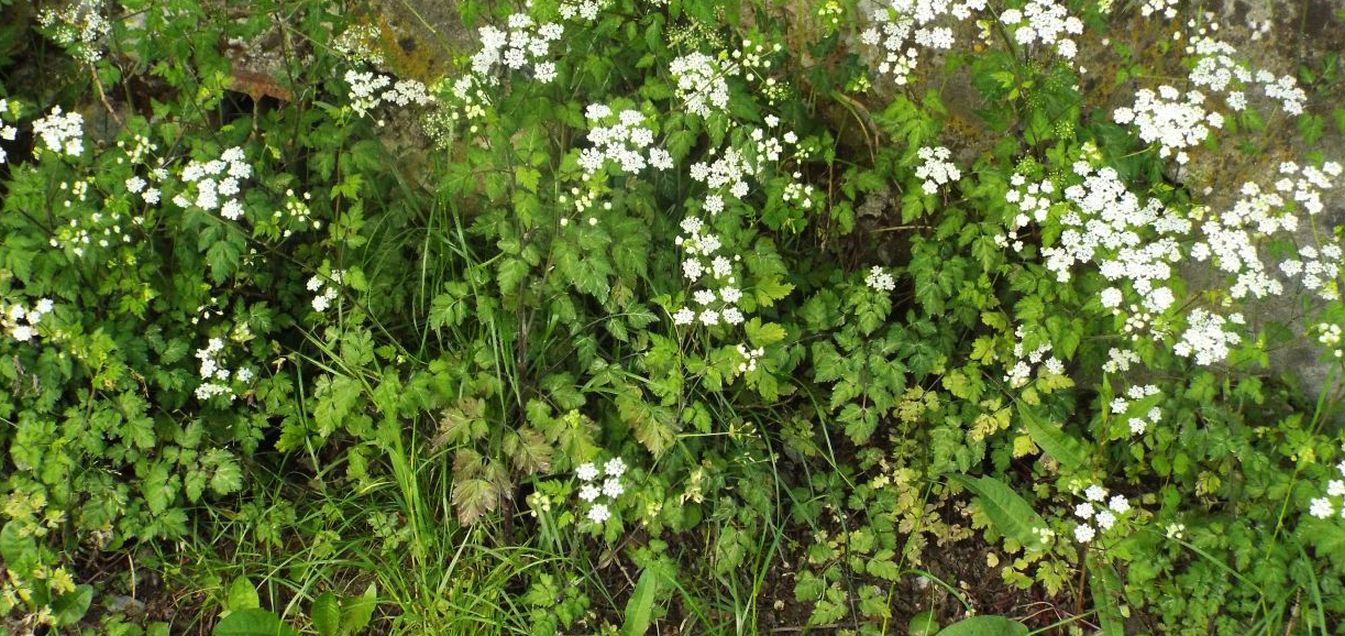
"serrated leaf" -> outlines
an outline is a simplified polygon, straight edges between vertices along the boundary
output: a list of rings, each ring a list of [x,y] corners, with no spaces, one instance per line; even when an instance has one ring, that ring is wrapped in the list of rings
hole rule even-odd
[[[489,481],[480,477],[455,481],[451,494],[452,502],[457,513],[459,521],[464,525],[471,525],[480,519],[483,515],[496,509],[499,502],[499,494],[494,485]]]
[[[745,331],[751,344],[755,347],[765,347],[784,340],[786,333],[785,329],[780,325],[775,323],[764,323],[758,318],[754,317],[745,324]]]
[[[1035,530],[1047,527],[1045,522],[1030,504],[1000,480],[987,476],[975,478],[965,475],[955,474],[950,477],[960,483],[978,497],[977,501],[999,533],[1017,540],[1020,544],[1035,550],[1040,550],[1045,548],[1040,535]]]
[[[210,488],[216,495],[224,495],[236,492],[242,487],[242,472],[238,464],[232,457],[224,454],[210,479]]]

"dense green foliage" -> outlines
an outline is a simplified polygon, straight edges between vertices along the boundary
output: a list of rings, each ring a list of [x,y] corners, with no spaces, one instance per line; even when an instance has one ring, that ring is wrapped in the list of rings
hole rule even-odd
[[[1345,617],[1345,534],[1340,372],[1340,234],[1299,183],[1252,215],[1248,264],[1262,254],[1286,288],[1272,310],[1247,294],[1205,220],[1233,224],[1243,173],[1269,193],[1285,160],[1307,181],[1340,176],[1313,147],[1324,135],[1345,134],[1345,110],[1289,114],[1268,91],[1245,110],[1209,103],[1225,117],[1176,157],[1113,112],[1143,89],[1187,80],[1198,59],[1170,40],[1209,19],[1194,8],[1150,39],[1123,30],[1141,3],[1058,2],[1086,29],[1078,44],[1099,57],[1090,71],[1045,41],[1025,46],[1004,12],[1030,3],[993,0],[966,21],[939,13],[959,39],[895,83],[861,34],[876,18],[856,3],[608,2],[457,3],[464,23],[542,35],[548,22],[565,27],[518,62],[482,61],[477,40],[416,83],[377,82],[417,65],[374,8],[301,0],[76,2],[63,10],[0,1],[0,134],[6,161],[0,164],[0,491],[1,633],[167,634],[550,633],[752,633],[780,626],[874,633],[1016,634],[1035,629],[1107,633],[1331,633]],[[1326,378],[1314,391],[1270,359],[1277,348],[1308,342]],[[1077,219],[1122,209],[1135,224],[1060,267],[1061,254],[1100,229]],[[1312,95],[1340,96],[1335,57],[1307,62],[1299,74]],[[1323,263],[1315,288],[1280,262]],[[82,114],[73,137],[50,130],[61,113]],[[1140,260],[1145,273],[1117,275],[1105,264]],[[1040,216],[1024,216],[1026,196],[1041,200]],[[136,591],[147,572],[160,598]],[[260,41],[271,61],[247,65]],[[1150,306],[1161,288],[1176,300]]]

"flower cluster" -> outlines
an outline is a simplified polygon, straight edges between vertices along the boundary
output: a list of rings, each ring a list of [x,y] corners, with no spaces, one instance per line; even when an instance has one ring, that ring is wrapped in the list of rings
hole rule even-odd
[[[1133,435],[1141,435],[1151,426],[1155,425],[1161,420],[1162,412],[1158,406],[1152,406],[1140,413],[1129,413],[1137,402],[1156,396],[1160,393],[1158,387],[1153,385],[1133,385],[1128,388],[1124,397],[1115,397],[1108,406],[1111,415],[1122,416],[1129,415],[1127,422],[1128,427]]]
[[[605,523],[611,516],[610,506],[625,490],[621,479],[628,467],[620,457],[613,457],[599,468],[595,463],[591,462],[580,465],[576,470],[576,475],[583,484],[579,492],[579,498],[590,505],[585,517],[594,523],[599,524]]]
[[[1231,325],[1242,325],[1245,321],[1241,313],[1234,313],[1227,317],[1209,312],[1202,308],[1196,308],[1191,311],[1187,318],[1187,329],[1182,334],[1179,341],[1173,348],[1174,353],[1183,357],[1194,358],[1199,365],[1209,365],[1226,358],[1232,347],[1240,343],[1242,339],[1240,334],[1227,328]]]
[[[1145,0],[1145,4],[1140,9],[1142,17],[1149,17],[1155,14],[1161,13],[1166,19],[1172,19],[1176,17],[1177,11],[1178,0]]]
[[[1204,95],[1198,91],[1192,90],[1182,98],[1180,91],[1172,86],[1164,85],[1158,88],[1157,93],[1148,89],[1138,90],[1133,106],[1118,108],[1114,113],[1114,120],[1121,124],[1134,124],[1138,129],[1140,138],[1147,143],[1158,143],[1160,147],[1160,156],[1166,158],[1174,154],[1179,165],[1190,161],[1185,149],[1203,142],[1208,136],[1211,128],[1222,128],[1223,117],[1215,112],[1206,113],[1204,106]]]
[[[479,28],[482,47],[471,59],[472,71],[480,77],[494,79],[495,74],[500,67],[515,71],[531,67],[534,78],[543,83],[548,83],[555,79],[557,72],[555,63],[549,60],[551,44],[560,39],[564,31],[563,27],[556,23],[537,24],[531,17],[523,13],[514,13],[507,18],[507,31],[490,25]]]
[[[738,373],[748,373],[756,370],[758,361],[764,354],[764,348],[758,348],[750,349],[745,345],[740,343],[736,346],[736,350],[742,359],[738,367]]]
[[[240,368],[236,372],[228,368],[224,363],[225,353],[225,340],[219,337],[212,337],[205,347],[197,350],[195,356],[200,361],[199,374],[202,381],[195,390],[196,399],[204,401],[217,396],[223,396],[231,402],[235,396],[233,381],[246,384],[252,381],[254,373],[250,368]]]
[[[895,281],[892,275],[884,271],[882,267],[875,265],[870,270],[865,279],[866,285],[875,291],[884,292],[892,292],[895,288]]]
[[[871,15],[876,25],[865,30],[860,37],[865,45],[881,49],[877,69],[881,75],[888,76],[898,85],[906,85],[919,60],[920,48],[950,50],[955,42],[952,28],[934,24],[947,15],[962,21],[971,16],[972,12],[985,10],[987,0],[965,0],[961,2],[946,0],[892,0]]]
[[[1017,232],[1032,222],[1040,224],[1046,222],[1050,209],[1057,201],[1052,197],[1058,192],[1050,179],[1029,183],[1026,175],[1019,173],[1012,176],[1010,181],[1012,188],[1005,193],[1006,201],[1016,206],[1019,211],[1014,217],[1005,235],[997,236],[997,242],[1004,247],[1009,247],[1018,252],[1022,251],[1024,245]]]
[[[1057,245],[1043,249],[1047,267],[1062,282],[1069,280],[1071,267],[1076,263],[1095,263],[1104,278],[1116,285],[1126,282],[1141,299],[1144,309],[1150,312],[1163,312],[1175,302],[1174,293],[1162,283],[1170,278],[1173,264],[1182,257],[1177,238],[1189,232],[1191,222],[1167,211],[1156,199],[1141,203],[1139,197],[1128,191],[1117,172],[1110,167],[1095,171],[1087,162],[1077,162],[1073,169],[1085,180],[1064,190],[1065,199],[1073,207],[1059,218],[1064,228]],[[1102,296],[1103,306],[1114,311],[1122,302],[1121,289],[1114,287]]]
[[[1084,490],[1085,500],[1074,507],[1074,514],[1081,520],[1074,530],[1074,537],[1080,543],[1089,543],[1100,535],[1115,535],[1122,529],[1132,510],[1128,499],[1120,494],[1109,497],[1107,489],[1095,483]]]
[[[1339,324],[1333,323],[1320,323],[1315,327],[1318,334],[1318,342],[1328,348],[1332,356],[1339,359],[1345,357],[1345,348],[1341,348],[1342,338],[1342,328]]]
[[[1199,227],[1201,235],[1191,248],[1191,257],[1198,261],[1210,260],[1219,269],[1236,277],[1229,289],[1232,298],[1256,297],[1261,298],[1282,293],[1283,283],[1272,277],[1257,248],[1258,237],[1297,230],[1300,220],[1288,208],[1290,201],[1315,216],[1324,209],[1320,194],[1333,186],[1332,179],[1343,172],[1339,164],[1329,162],[1320,169],[1285,161],[1279,168],[1281,177],[1270,191],[1251,182],[1243,183],[1239,198],[1228,211],[1203,220]],[[1333,299],[1337,291],[1332,284],[1341,255],[1339,245],[1328,244],[1318,247],[1304,246],[1297,252],[1301,259],[1289,259],[1281,263],[1280,269],[1288,277],[1301,277],[1302,285],[1327,299]]]
[[[386,60],[380,45],[382,33],[378,26],[371,24],[357,24],[349,27],[333,40],[332,47],[347,60],[354,63],[382,66]]]
[[[668,68],[676,82],[676,93],[678,98],[683,101],[688,112],[705,118],[713,112],[724,112],[728,109],[729,92],[726,77],[737,73],[737,66],[733,64],[721,65],[708,55],[698,52],[694,52],[674,59]]]
[[[38,24],[49,32],[50,37],[58,44],[65,48],[75,59],[85,64],[92,64],[101,59],[106,38],[111,29],[111,23],[103,16],[105,0],[75,0],[66,6],[54,9],[48,8],[38,14]]]
[[[600,11],[610,4],[610,0],[583,0],[571,1],[567,0],[560,3],[559,12],[562,17],[567,20],[573,20],[577,18],[588,21],[592,21],[596,19]]]
[[[1015,364],[1009,368],[1003,380],[1014,388],[1020,388],[1026,385],[1030,379],[1034,365],[1041,364],[1043,369],[1048,373],[1056,375],[1063,375],[1065,371],[1063,363],[1052,354],[1052,345],[1048,341],[1031,351],[1027,351],[1024,343],[1025,329],[1020,325],[1015,330],[1015,344],[1013,348],[1013,355],[1016,360]]]
[[[130,243],[132,239],[125,221],[125,216],[118,207],[96,208],[89,210],[89,196],[94,184],[93,176],[70,182],[63,181],[58,184],[58,191],[63,198],[60,209],[69,216],[67,221],[53,228],[49,243],[52,247],[67,248],[77,256],[84,256],[89,248],[94,245],[105,248],[111,246],[113,242]]]
[[[31,307],[26,307],[21,304],[10,304],[0,301],[0,324],[12,339],[21,342],[28,342],[38,335],[36,328],[44,316],[52,311],[54,304],[52,300],[44,298]]]
[[[586,110],[586,119],[595,126],[586,135],[591,146],[581,152],[578,160],[586,179],[592,177],[609,162],[618,165],[623,172],[633,175],[639,173],[649,166],[662,170],[673,168],[673,159],[665,149],[651,147],[654,141],[654,132],[644,125],[646,116],[638,110],[626,109],[616,113],[608,106],[601,104],[592,104]]]
[[[207,161],[190,161],[181,171],[181,178],[185,185],[194,186],[194,196],[188,196],[189,189],[174,196],[173,203],[181,208],[196,207],[206,211],[217,211],[225,219],[236,221],[243,217],[244,207],[240,200],[242,182],[252,177],[252,166],[246,162],[243,150],[238,147],[231,147],[223,152],[218,159]]]
[[[1077,44],[1072,37],[1083,33],[1083,23],[1079,18],[1069,15],[1067,8],[1053,0],[1031,0],[1021,9],[1007,9],[1000,14],[1000,21],[1019,45],[1028,46],[1036,43],[1048,47],[1053,47],[1058,55],[1066,59],[1073,59],[1077,53]]]
[[[77,112],[64,113],[58,104],[44,117],[33,121],[33,133],[42,139],[45,150],[61,155],[78,156],[82,154],[84,149],[83,134],[84,117]]]
[[[352,69],[345,72],[344,79],[350,87],[351,109],[362,118],[380,106],[389,106],[406,107],[412,105],[425,106],[435,101],[422,82],[411,79],[402,79],[394,81],[391,77],[370,71],[357,71]],[[380,119],[377,124],[382,125],[384,121]]]
[[[925,194],[931,195],[937,192],[940,187],[955,182],[961,178],[961,173],[958,167],[951,162],[951,153],[949,149],[940,147],[923,147],[918,150],[918,156],[922,163],[915,170],[916,177],[923,180],[922,189]]]
[[[740,259],[736,255],[732,260],[719,253],[722,246],[719,236],[708,231],[703,222],[695,217],[688,217],[680,223],[684,234],[677,237],[676,242],[686,255],[682,263],[683,276],[697,288],[691,293],[696,309],[685,305],[672,316],[676,325],[687,325],[698,322],[708,327],[719,324],[738,325],[746,319],[737,304],[742,297],[742,291],[737,287],[733,263]]]
[[[1342,498],[1345,498],[1345,480],[1339,479],[1328,480],[1325,496],[1311,499],[1309,513],[1319,519],[1327,519],[1338,514],[1345,519],[1345,508],[1341,504]],[[1341,461],[1336,467],[1341,476],[1345,479],[1345,461]]]
[[[1299,278],[1304,288],[1314,292],[1324,300],[1336,300],[1340,298],[1337,278],[1340,274],[1342,258],[1345,253],[1339,244],[1331,243],[1319,247],[1305,246],[1300,248],[1298,254],[1302,259],[1290,259],[1280,264],[1281,270],[1287,275]]]
[[[16,139],[18,130],[15,126],[6,123],[10,116],[12,111],[11,104],[7,99],[0,98],[0,140],[5,141],[13,141]],[[7,159],[7,152],[0,146],[0,164],[6,163]]]
[[[306,286],[307,290],[316,293],[311,302],[314,310],[320,313],[324,312],[338,296],[344,273],[342,269],[334,269],[325,277],[316,274],[310,278]]]
[[[1238,59],[1238,52],[1231,44],[1209,37],[1202,29],[1186,48],[1186,53],[1198,58],[1188,77],[1194,85],[1223,94],[1225,103],[1234,111],[1243,111],[1247,105],[1246,87],[1250,85],[1259,86],[1265,96],[1277,102],[1286,113],[1296,116],[1302,114],[1308,97],[1292,75],[1277,76],[1265,69],[1253,70]]]
[[[1140,359],[1137,353],[1132,350],[1113,347],[1108,350],[1108,359],[1102,366],[1103,373],[1120,373],[1129,371],[1132,366],[1140,363]]]

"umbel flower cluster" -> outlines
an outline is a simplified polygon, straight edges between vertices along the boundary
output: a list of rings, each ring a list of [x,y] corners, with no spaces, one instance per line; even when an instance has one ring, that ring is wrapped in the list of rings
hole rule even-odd
[[[254,372],[249,368],[241,368],[234,371],[227,366],[226,360],[227,356],[225,340],[219,337],[211,337],[206,346],[196,351],[195,356],[200,361],[199,374],[201,381],[194,393],[198,400],[206,400],[216,397],[222,396],[231,402],[235,397],[233,381],[244,384],[252,382]]]
[[[676,81],[676,95],[685,105],[688,112],[705,118],[713,112],[724,112],[728,109],[729,92],[726,77],[737,73],[737,65],[730,63],[721,65],[713,58],[701,52],[694,52],[674,59],[668,68]]]
[[[617,498],[625,492],[621,479],[627,469],[625,462],[619,457],[614,457],[600,466],[592,462],[583,464],[576,468],[576,475],[582,484],[578,495],[580,499],[590,505],[584,516],[595,524],[604,524],[611,516],[611,507]]]
[[[33,133],[43,141],[42,149],[60,155],[75,157],[82,155],[84,149],[83,134],[83,115],[73,112],[65,114],[58,104],[45,116],[33,122]]]
[[[1183,97],[1178,89],[1164,84],[1156,92],[1144,88],[1137,92],[1134,104],[1130,107],[1118,108],[1114,114],[1115,122],[1122,124],[1133,124],[1137,127],[1140,138],[1147,143],[1158,143],[1163,159],[1173,155],[1179,164],[1186,164],[1190,159],[1185,149],[1199,144],[1207,138],[1211,128],[1222,128],[1224,118],[1216,112],[1206,113],[1203,106],[1205,98],[1199,91],[1190,91]]]
[[[1084,500],[1074,507],[1074,514],[1079,520],[1073,532],[1076,541],[1083,544],[1099,539],[1107,539],[1120,538],[1129,526],[1132,509],[1126,497],[1118,494],[1108,498],[1108,490],[1096,483],[1083,490]]]
[[[173,203],[181,208],[195,207],[208,212],[217,212],[221,217],[235,222],[243,217],[245,209],[241,201],[242,183],[252,176],[252,166],[246,160],[243,150],[239,147],[232,147],[222,152],[219,158],[207,161],[190,161],[181,172],[184,190],[173,198]]]
[[[1338,515],[1345,519],[1345,506],[1342,506],[1342,501],[1345,501],[1345,460],[1335,466],[1341,478],[1329,480],[1327,486],[1325,496],[1314,498],[1310,503],[1309,514],[1319,519],[1328,519]]]
[[[28,342],[38,336],[37,328],[43,317],[52,311],[54,304],[52,300],[43,298],[29,308],[20,303],[10,304],[0,299],[0,324],[11,338],[20,342]]]
[[[1000,21],[1017,44],[1024,46],[1038,45],[1052,49],[1062,58],[1073,59],[1077,53],[1077,44],[1072,37],[1083,34],[1083,24],[1080,19],[1069,14],[1067,8],[1054,0],[1031,0],[1021,9],[1007,9],[1000,14]]]
[[[357,71],[352,69],[345,72],[344,79],[350,88],[350,104],[353,111],[360,117],[368,116],[372,111],[381,106],[404,108],[413,105],[424,106],[432,103],[434,99],[428,92],[424,84],[414,79],[400,79],[395,81],[389,76],[369,71]],[[381,125],[385,122],[381,119],[377,121]]]
[[[881,75],[888,77],[898,85],[905,85],[918,64],[922,49],[949,50],[955,43],[953,29],[939,23],[950,17],[958,21],[966,20],[975,12],[985,10],[987,0],[967,0],[960,2],[945,0],[891,0],[873,11],[871,18],[875,24],[860,35],[863,44],[877,49],[876,71]]]

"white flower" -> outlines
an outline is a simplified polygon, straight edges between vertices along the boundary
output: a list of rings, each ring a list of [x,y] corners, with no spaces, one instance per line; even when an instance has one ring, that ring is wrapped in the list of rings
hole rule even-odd
[[[1096,531],[1090,525],[1082,524],[1075,528],[1074,535],[1077,541],[1081,543],[1088,543],[1095,537]]]
[[[684,102],[688,112],[703,117],[708,117],[713,111],[727,111],[729,96],[726,75],[736,74],[736,66],[732,65],[722,69],[711,56],[696,52],[673,59],[669,66],[669,71],[677,83],[676,88],[677,97]]]
[[[865,279],[865,284],[876,291],[885,292],[889,292],[895,290],[895,281],[893,277],[884,271],[882,267],[878,266],[873,266]]]
[[[1109,506],[1110,509],[1117,514],[1124,514],[1130,510],[1130,505],[1127,499],[1121,495],[1115,495],[1110,499]]]
[[[1101,530],[1105,531],[1110,529],[1116,523],[1116,517],[1112,512],[1105,510],[1101,510],[1096,516],[1095,520]]]
[[[610,477],[604,481],[602,488],[602,494],[610,498],[615,498],[619,496],[624,492],[624,488],[617,477]]]
[[[623,460],[619,457],[614,457],[607,462],[604,467],[604,472],[608,477],[617,478],[621,477],[625,472],[627,467]]]
[[[599,472],[594,463],[589,462],[583,464],[576,468],[576,476],[581,480],[586,482],[594,480],[598,476]]]
[[[1327,494],[1331,496],[1345,496],[1345,481],[1337,480],[1329,480],[1327,488]]]
[[[581,487],[579,494],[580,499],[586,502],[593,502],[599,497],[600,492],[597,486],[590,484]]]
[[[1094,513],[1094,508],[1090,503],[1084,502],[1077,505],[1074,510],[1074,514],[1079,517],[1084,519],[1088,519],[1092,517]]]
[[[1311,501],[1310,514],[1315,517],[1320,519],[1324,519],[1328,518],[1334,514],[1334,508],[1332,502],[1325,496],[1320,498],[1316,498]]]
[[[587,515],[588,519],[593,522],[599,524],[603,523],[609,519],[611,515],[608,506],[604,504],[595,504],[590,509]]]
[[[1090,501],[1102,501],[1106,496],[1106,491],[1107,490],[1096,484],[1089,487],[1085,490],[1085,496]]]
[[[42,139],[45,149],[59,155],[78,156],[82,154],[83,148],[83,127],[84,119],[80,113],[64,113],[59,105],[53,107],[51,111],[44,117],[34,121],[32,125],[34,134]]]

